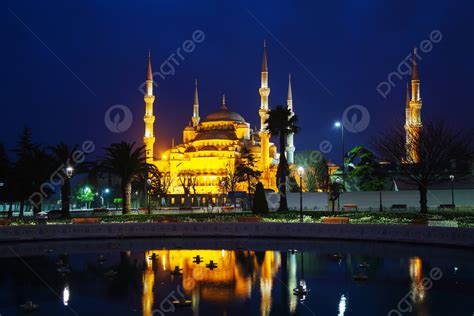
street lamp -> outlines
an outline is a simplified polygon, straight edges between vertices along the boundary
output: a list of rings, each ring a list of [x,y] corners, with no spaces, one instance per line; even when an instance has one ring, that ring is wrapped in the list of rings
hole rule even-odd
[[[149,189],[152,182],[151,178],[146,180],[147,188],[146,192],[147,196],[147,202],[148,214],[151,214],[150,203]]]
[[[103,191],[103,195],[102,193],[103,199],[103,204],[105,204],[105,198],[104,196],[109,194],[110,193],[110,189],[109,188],[105,188]],[[109,207],[109,201],[107,198],[107,204],[106,206],[108,210]]]
[[[345,159],[344,140],[344,125],[340,121],[336,121],[334,124],[335,129],[336,128],[340,128],[341,130],[341,134],[342,152],[342,171],[343,185],[344,190],[345,188],[345,171],[346,173],[345,166]]]
[[[74,167],[68,166],[66,169],[66,176],[70,179],[72,177],[74,169],[72,168]]]
[[[225,206],[225,195],[226,181],[224,180],[223,179],[220,183],[222,190],[222,196],[223,194],[222,201],[222,206]]]
[[[303,181],[304,169],[301,165],[299,168],[298,166],[297,172],[300,179],[300,222],[303,222],[303,203],[302,199],[303,185]]]
[[[335,180],[338,186],[337,185],[338,197],[337,196],[338,204],[338,211],[340,211],[340,198],[339,185],[341,185],[341,182],[344,183],[342,179],[341,181],[341,178],[337,177],[339,178],[335,178],[337,179]]]
[[[449,177],[449,178],[451,182],[451,193],[452,201],[452,205],[453,209],[455,207],[454,196],[454,182],[455,176],[451,174]]]

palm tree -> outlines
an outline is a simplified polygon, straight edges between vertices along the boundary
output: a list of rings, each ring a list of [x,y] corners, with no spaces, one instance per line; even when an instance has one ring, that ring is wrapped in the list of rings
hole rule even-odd
[[[25,127],[15,148],[13,151],[16,155],[16,159],[12,167],[12,177],[9,182],[14,186],[15,195],[15,199],[20,202],[19,216],[23,217],[26,201],[35,190],[33,187],[33,175],[38,170],[34,160],[34,152],[38,150],[39,146],[32,141],[32,134],[31,129]]]
[[[100,168],[103,172],[113,174],[119,177],[121,180],[122,210],[123,214],[127,214],[130,213],[131,205],[131,185],[134,180],[140,176],[147,173],[151,166],[146,163],[144,152],[144,146],[136,147],[135,148],[136,142],[130,143],[122,142],[118,143],[115,143],[105,148],[106,153],[105,157],[100,160]]]
[[[277,173],[277,179],[280,195],[280,200],[279,211],[288,211],[288,208],[286,194],[286,178],[289,173],[288,170],[288,162],[285,153],[287,136],[290,134],[295,134],[299,131],[299,127],[296,125],[298,120],[297,116],[292,111],[286,107],[279,105],[274,110],[270,110],[268,118],[265,122],[267,131],[273,136],[279,136],[280,158]]]
[[[49,148],[53,156],[55,166],[58,168],[57,172],[54,174],[56,178],[60,180],[61,186],[61,211],[62,217],[70,217],[70,206],[71,184],[71,179],[70,181],[71,174],[67,174],[67,167],[77,168],[74,164],[73,154],[77,149],[77,145],[71,147],[63,142],[61,142],[57,145]]]

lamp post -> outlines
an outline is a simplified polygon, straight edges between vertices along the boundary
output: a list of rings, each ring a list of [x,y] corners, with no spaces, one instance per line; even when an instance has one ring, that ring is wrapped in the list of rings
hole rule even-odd
[[[222,196],[222,206],[223,206],[227,205],[225,203],[225,199],[226,191],[225,193],[226,185],[226,181],[222,180],[220,184],[221,184],[223,198]]]
[[[105,203],[106,198],[104,197],[110,193],[110,189],[108,188],[104,188],[102,194],[104,207],[105,205],[108,210],[109,206],[109,201],[107,197],[107,203]]]
[[[148,214],[151,214],[150,203],[149,189],[152,182],[151,179],[147,179],[146,182],[147,186],[146,187],[147,206],[148,210]]]
[[[70,180],[72,177],[74,170],[72,166],[68,166],[66,167],[67,187],[67,197],[61,197],[61,199],[62,199],[66,198],[68,202],[66,206],[67,207],[67,211],[63,210],[63,212],[69,212],[70,208],[70,195],[71,189]]]
[[[341,130],[341,134],[342,152],[342,182],[344,190],[345,188],[345,174],[346,170],[345,165],[345,158],[344,139],[344,125],[340,121],[336,121],[334,124],[334,127],[342,129]]]
[[[337,191],[338,197],[337,196],[338,205],[338,211],[340,211],[340,193],[342,192],[339,192],[339,185],[342,183],[340,182],[344,183],[343,180],[339,179],[341,178],[336,178],[337,188],[338,193]]]
[[[453,209],[455,204],[454,199],[454,182],[455,176],[451,174],[449,177],[451,182],[451,192],[452,204]]]
[[[304,169],[301,165],[299,168],[298,166],[297,172],[300,179],[300,222],[303,222],[303,203],[302,199],[303,185],[303,181]]]

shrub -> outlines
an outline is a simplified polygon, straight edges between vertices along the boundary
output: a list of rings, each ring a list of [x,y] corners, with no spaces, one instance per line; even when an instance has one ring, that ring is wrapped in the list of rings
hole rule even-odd
[[[254,196],[252,208],[252,212],[255,214],[267,214],[269,211],[267,202],[263,185],[261,182],[257,182],[256,188]]]

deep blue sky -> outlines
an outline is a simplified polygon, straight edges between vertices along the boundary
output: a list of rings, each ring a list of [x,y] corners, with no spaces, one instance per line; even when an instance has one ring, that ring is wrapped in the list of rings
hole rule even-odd
[[[2,63],[0,140],[12,147],[24,125],[32,128],[36,141],[52,144],[61,140],[78,144],[89,138],[99,146],[124,139],[142,141],[144,102],[138,87],[145,79],[147,50],[151,50],[155,69],[199,28],[205,33],[205,40],[176,67],[176,74],[158,82],[155,105],[157,148],[163,148],[171,143],[172,136],[181,141],[183,127],[191,120],[194,78],[198,78],[200,86],[201,117],[220,106],[221,93],[226,92],[228,107],[242,114],[254,127],[258,122],[260,71],[263,39],[267,39],[271,106],[286,102],[288,72],[292,72],[294,107],[300,118],[301,134],[296,136],[296,149],[317,149],[322,140],[330,140],[335,145],[329,156],[338,163],[340,155],[340,133],[331,126],[348,106],[359,103],[370,111],[371,121],[367,130],[357,134],[346,133],[348,146],[366,142],[375,134],[403,119],[406,77],[395,81],[395,86],[384,100],[375,89],[400,62],[434,30],[439,30],[443,37],[419,63],[423,103],[423,119],[443,117],[453,124],[467,128],[471,127],[474,114],[472,92],[474,80],[474,2],[449,0],[403,1],[356,0],[350,1],[177,1],[162,0],[142,1],[7,1],[2,3],[1,35],[4,43],[0,52]],[[114,104],[124,104],[134,112],[133,126],[123,134],[113,134],[104,125],[104,113]],[[316,77],[330,92],[317,83]]]

